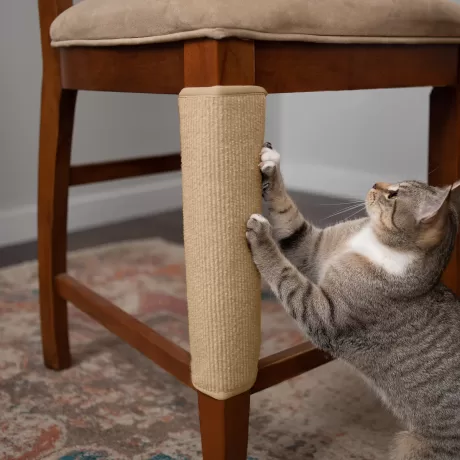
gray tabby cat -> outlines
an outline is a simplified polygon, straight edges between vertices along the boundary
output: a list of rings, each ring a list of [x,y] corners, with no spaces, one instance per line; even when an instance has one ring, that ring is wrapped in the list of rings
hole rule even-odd
[[[391,458],[395,460],[447,460],[460,459],[460,301],[439,281],[453,250],[458,224],[457,209],[460,210],[460,182],[445,188],[435,188],[416,181],[409,181],[391,185],[379,183],[370,190],[366,198],[367,218],[349,221],[321,230],[306,221],[286,192],[279,167],[279,154],[266,143],[260,155],[264,198],[268,205],[270,222],[260,215],[252,215],[248,222],[246,235],[256,264],[261,274],[288,312],[297,322],[316,346],[345,361],[361,372],[407,430],[399,435],[392,450]]]

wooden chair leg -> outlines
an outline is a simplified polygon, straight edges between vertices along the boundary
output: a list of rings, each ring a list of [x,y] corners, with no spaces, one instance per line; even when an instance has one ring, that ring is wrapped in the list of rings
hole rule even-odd
[[[66,272],[67,226],[67,209],[70,166],[70,156],[76,97],[76,91],[63,91],[55,78],[47,79],[46,72],[43,81],[40,135],[39,162],[38,219],[38,249],[41,327],[44,360],[47,367],[57,370],[68,368],[71,364],[68,338],[67,309],[66,301],[57,294],[55,286],[55,276]]]
[[[250,393],[246,392],[225,401],[216,400],[198,391],[201,435],[203,455],[203,460],[246,460],[247,454],[250,402]]]
[[[184,87],[207,87],[215,85],[255,85],[255,50],[253,41],[231,40],[216,41],[212,40],[198,40],[184,44]],[[239,395],[223,401],[214,399],[198,391],[202,446],[204,460],[246,460],[247,454],[250,396],[249,392],[245,392]]]
[[[453,87],[439,87],[432,90],[430,101],[430,128],[429,151],[429,183],[433,185],[450,185],[460,178],[460,113],[460,89]],[[460,295],[460,245],[458,240],[451,261],[445,273],[443,280],[453,291]]]

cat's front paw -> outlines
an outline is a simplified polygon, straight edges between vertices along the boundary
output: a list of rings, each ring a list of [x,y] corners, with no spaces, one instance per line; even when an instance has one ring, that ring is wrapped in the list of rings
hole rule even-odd
[[[271,226],[268,220],[260,214],[252,214],[248,221],[247,226],[246,236],[253,260],[263,278],[267,277],[274,265],[275,267],[280,256],[280,253],[272,236]]]
[[[273,149],[271,143],[265,142],[263,147],[261,151],[260,157],[261,161],[259,165],[262,174],[268,176],[272,176],[276,171],[279,166],[280,162],[280,155],[277,151]]]
[[[259,214],[252,214],[247,223],[246,237],[251,248],[255,245],[259,245],[272,240],[271,232],[271,226],[269,222],[266,218]]]
[[[269,190],[273,189],[278,177],[279,171],[280,159],[280,155],[277,151],[273,149],[271,144],[268,142],[266,142],[261,150],[259,167],[262,175],[262,186],[263,194],[265,197]]]

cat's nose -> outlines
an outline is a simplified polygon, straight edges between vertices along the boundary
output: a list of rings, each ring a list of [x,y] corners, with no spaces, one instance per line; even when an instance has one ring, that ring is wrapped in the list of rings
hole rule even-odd
[[[373,189],[384,191],[386,191],[391,184],[384,182],[379,182],[373,185]]]

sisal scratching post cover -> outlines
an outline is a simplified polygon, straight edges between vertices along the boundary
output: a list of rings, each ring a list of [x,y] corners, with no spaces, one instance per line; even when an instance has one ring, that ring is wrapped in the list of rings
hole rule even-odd
[[[216,399],[224,400],[248,390],[255,382],[260,349],[260,305],[261,301],[260,278],[252,261],[245,237],[246,223],[250,215],[261,211],[261,179],[258,164],[264,136],[266,92],[260,87],[218,87],[187,88],[180,93],[179,102],[182,160],[185,256],[191,357],[192,355],[192,381],[196,389]]]

